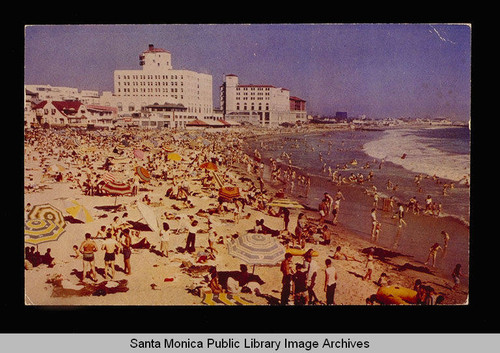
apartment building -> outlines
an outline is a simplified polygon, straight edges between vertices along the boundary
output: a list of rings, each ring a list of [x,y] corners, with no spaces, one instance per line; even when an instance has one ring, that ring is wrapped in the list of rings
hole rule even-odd
[[[142,68],[135,70],[114,70],[114,95],[106,97],[110,104],[117,107],[119,113],[126,113],[141,112],[146,106],[157,105],[181,105],[186,108],[185,113],[186,118],[179,122],[181,128],[188,120],[209,118],[213,115],[212,86],[212,75],[200,73],[189,70],[173,70],[171,53],[164,49],[155,47],[151,43],[148,48],[139,55],[139,64]]]
[[[288,89],[265,84],[258,85],[250,84],[240,84],[238,76],[233,74],[229,74],[224,76],[224,81],[220,89],[220,98],[221,106],[223,110],[224,118],[229,121],[236,121],[240,123],[246,123],[268,127],[275,127],[285,123],[290,123],[294,124],[298,120],[306,120],[307,114],[305,108],[305,101],[296,97],[290,97],[290,93]]]

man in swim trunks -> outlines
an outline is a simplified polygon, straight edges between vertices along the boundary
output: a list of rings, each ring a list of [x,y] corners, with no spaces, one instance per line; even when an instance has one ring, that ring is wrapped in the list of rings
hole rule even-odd
[[[87,273],[86,268],[89,264],[91,273],[91,277],[93,281],[97,281],[97,276],[95,266],[95,259],[94,254],[97,250],[96,244],[91,238],[91,234],[86,232],[85,236],[85,240],[81,244],[79,250],[83,255],[83,270],[82,277],[83,281],[86,277]]]
[[[111,233],[107,233],[107,237],[102,246],[102,250],[105,250],[105,254],[104,258],[105,264],[105,276],[107,279],[108,273],[108,268],[112,269],[111,270],[111,274],[110,276],[113,280],[115,273],[115,268],[114,264],[115,260],[115,252],[121,249],[121,245],[113,238]]]

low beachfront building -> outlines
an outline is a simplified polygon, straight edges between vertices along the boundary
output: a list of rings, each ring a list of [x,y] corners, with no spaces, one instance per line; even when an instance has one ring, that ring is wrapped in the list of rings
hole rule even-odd
[[[32,105],[32,111],[34,111],[35,121],[31,126],[66,127],[64,126],[82,127],[86,128],[89,126],[104,128],[112,128],[117,118],[117,108],[94,105],[86,105],[81,102],[76,100],[68,101],[50,101],[44,100],[38,103]]]
[[[104,128],[108,129],[112,128],[117,120],[117,108],[108,106],[94,105],[86,105],[87,110],[88,114],[87,119],[88,119],[87,123],[97,128]]]
[[[32,109],[34,110],[37,123],[40,126],[60,127],[67,126],[86,126],[87,122],[87,117],[84,115],[87,114],[87,110],[80,101],[50,101],[44,100],[34,105]]]
[[[225,120],[230,121],[235,121],[244,124],[252,124],[267,127],[275,127],[284,124],[295,124],[298,120],[307,121],[307,113],[305,109],[305,101],[296,97],[290,97],[290,93],[288,89],[268,85],[240,84],[238,76],[233,74],[229,74],[224,76],[224,81],[220,88],[220,101]]]
[[[186,115],[190,120],[197,119],[204,119],[213,115],[212,80],[212,76],[208,74],[195,72],[190,70],[173,70],[171,53],[164,49],[155,47],[151,43],[148,48],[139,55],[139,64],[142,69],[120,70],[114,70],[114,92],[112,96],[107,95],[105,99],[112,105],[117,107],[119,115],[141,112],[147,107],[154,105],[167,106],[182,105],[185,109],[182,113],[183,119]],[[177,125],[185,125],[183,120],[179,120]],[[172,121],[171,127],[176,127],[176,122]]]

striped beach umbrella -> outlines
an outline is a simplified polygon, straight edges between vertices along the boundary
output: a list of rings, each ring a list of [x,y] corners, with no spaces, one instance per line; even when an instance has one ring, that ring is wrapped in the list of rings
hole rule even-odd
[[[54,222],[58,226],[65,229],[66,224],[63,213],[57,208],[52,205],[47,203],[48,204],[43,204],[35,205],[29,213],[27,217],[30,220],[48,220]]]
[[[149,182],[151,180],[151,176],[148,170],[143,167],[139,166],[136,166],[135,169],[136,174],[140,177],[141,180],[145,182]]]
[[[60,226],[53,221],[49,219],[29,219],[25,221],[25,242],[31,244],[38,245],[39,243],[53,241],[57,240],[61,234],[65,231],[64,227]]]
[[[202,303],[206,305],[228,305],[232,306],[237,305],[253,305],[253,303],[240,297],[240,296],[227,293],[217,293],[207,292],[203,294],[203,298]]]
[[[113,182],[117,179],[116,178],[112,173],[107,172],[102,175],[101,179],[107,183],[108,182]]]
[[[219,198],[229,202],[236,198],[240,197],[239,187],[228,186],[224,186],[226,187],[221,187],[219,190]]]
[[[103,191],[105,191],[110,194],[115,195],[124,195],[132,193],[132,187],[127,183],[115,180],[116,181],[110,181],[106,182],[102,188]]]
[[[278,241],[278,239],[268,235],[257,233],[247,233],[235,239],[228,244],[228,250],[229,254],[251,265],[275,265],[283,260],[286,250],[284,246]]]
[[[170,153],[175,151],[175,148],[171,146],[166,145],[168,146],[163,146],[161,147],[165,152]]]

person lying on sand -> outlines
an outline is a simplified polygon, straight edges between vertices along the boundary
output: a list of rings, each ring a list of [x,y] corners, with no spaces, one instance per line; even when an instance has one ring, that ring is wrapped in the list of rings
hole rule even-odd
[[[341,260],[352,261],[363,262],[359,260],[352,256],[349,256],[342,252],[341,250],[341,246],[337,246],[335,252],[333,256],[329,256],[335,260]]]

